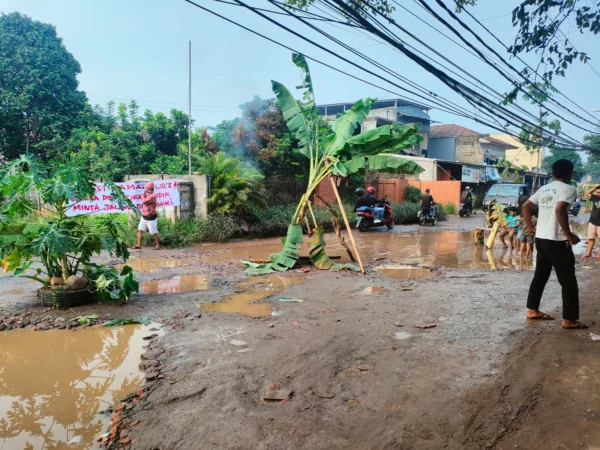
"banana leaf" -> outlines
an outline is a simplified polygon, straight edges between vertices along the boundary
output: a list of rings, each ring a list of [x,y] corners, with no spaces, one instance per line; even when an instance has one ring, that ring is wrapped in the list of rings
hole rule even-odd
[[[295,65],[301,69],[303,74],[303,80],[302,85],[297,89],[304,89],[303,98],[304,102],[297,101],[288,89],[282,84],[276,81],[272,80],[272,89],[276,96],[278,104],[289,129],[296,134],[299,141],[300,147],[299,151],[307,157],[310,157],[310,146],[314,144],[315,123],[318,117],[315,103],[311,77],[308,65],[303,55],[297,54],[293,54],[292,58]]]
[[[353,105],[351,109],[346,112],[332,123],[331,127],[334,134],[334,138],[326,148],[326,153],[329,154],[330,150],[335,149],[342,148],[344,143],[353,136],[356,129],[361,126],[364,121],[367,117],[375,100],[376,99],[368,98],[364,100],[360,99]]]
[[[323,227],[318,227],[313,230],[314,234],[309,243],[309,254],[311,261],[316,268],[322,270],[327,270],[338,271],[345,270],[360,271],[360,268],[354,264],[335,264],[327,255],[325,249],[324,231]]]
[[[283,250],[279,253],[272,256],[270,262],[265,264],[257,264],[246,261],[242,261],[247,267],[246,272],[253,274],[267,274],[276,271],[285,271],[294,267],[299,258],[299,254],[303,241],[303,234],[301,225],[297,224],[293,224],[288,227],[288,232],[285,241]]]
[[[382,153],[391,153],[409,147],[423,139],[417,134],[418,126],[413,124],[399,126],[395,124],[380,127],[365,131],[358,135],[350,137],[341,147],[329,150],[332,155],[340,157],[344,154],[349,160],[354,156],[367,156]]]
[[[389,155],[382,154],[378,155],[369,156],[368,162],[369,168],[371,170],[378,170],[400,174],[408,174],[417,175],[423,172],[425,170],[418,164],[411,160],[394,155]]]

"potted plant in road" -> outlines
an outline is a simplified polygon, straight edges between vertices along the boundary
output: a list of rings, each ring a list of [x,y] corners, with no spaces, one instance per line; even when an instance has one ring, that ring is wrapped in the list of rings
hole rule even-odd
[[[132,292],[138,292],[138,286],[131,268],[126,266],[120,271],[108,266],[91,263],[91,258],[105,250],[110,254],[126,261],[129,255],[126,243],[121,237],[121,225],[109,216],[100,216],[96,221],[84,216],[72,216],[70,211],[74,201],[94,197],[95,185],[85,172],[72,164],[59,162],[45,163],[28,154],[0,168],[0,195],[3,200],[0,209],[0,253],[4,273],[13,272],[15,276],[34,280],[42,284],[37,296],[44,305],[59,307],[69,307],[92,302],[98,299],[127,301]],[[135,210],[134,206],[114,184],[107,183],[113,194],[113,201],[122,209],[127,206]]]

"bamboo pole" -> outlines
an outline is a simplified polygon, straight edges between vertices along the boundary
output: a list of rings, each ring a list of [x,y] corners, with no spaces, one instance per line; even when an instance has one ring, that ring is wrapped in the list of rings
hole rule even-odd
[[[350,240],[362,274],[365,274],[365,270],[352,232],[344,207],[338,192],[336,184],[331,175],[330,174],[329,178],[339,206],[347,229],[349,234]]]

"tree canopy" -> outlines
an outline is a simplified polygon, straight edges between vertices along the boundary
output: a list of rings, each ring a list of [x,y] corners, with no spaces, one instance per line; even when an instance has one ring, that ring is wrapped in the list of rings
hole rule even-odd
[[[19,13],[0,15],[0,151],[5,158],[13,158],[23,153],[36,150],[37,143],[58,137],[64,138],[85,119],[86,97],[85,93],[79,90],[77,76],[81,71],[80,63],[67,51],[53,26],[33,20]]]
[[[544,160],[543,167],[550,175],[552,172],[552,165],[557,161],[561,159],[566,159],[572,161],[574,165],[574,176],[572,180],[579,181],[584,174],[584,170],[582,158],[580,153],[575,151],[562,149],[560,148],[556,148],[551,151],[551,155],[548,155]]]

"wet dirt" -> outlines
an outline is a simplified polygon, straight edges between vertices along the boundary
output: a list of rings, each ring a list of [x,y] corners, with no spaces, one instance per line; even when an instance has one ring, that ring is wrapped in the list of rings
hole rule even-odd
[[[175,276],[169,279],[148,281],[140,283],[140,294],[154,294],[163,295],[183,292],[200,291],[206,291],[211,289],[211,277],[194,274],[187,274]]]
[[[205,312],[212,312],[233,313],[251,317],[257,317],[266,316],[271,313],[271,304],[262,302],[261,301],[272,295],[283,293],[287,287],[301,283],[303,279],[282,277],[275,275],[271,275],[266,277],[253,277],[244,282],[240,283],[236,285],[236,290],[247,291],[229,296],[217,303],[209,304],[200,304],[200,308]]]
[[[172,317],[178,328],[161,339],[166,351],[159,359],[165,378],[155,382],[151,390],[130,412],[138,425],[129,431],[133,449],[212,449],[233,448],[241,450],[433,449],[590,448],[600,445],[600,399],[600,361],[597,350],[600,343],[591,341],[588,332],[565,332],[558,321],[531,324],[524,319],[525,300],[532,273],[520,267],[519,257],[497,247],[488,253],[473,244],[472,227],[480,225],[471,218],[440,223],[439,227],[398,226],[394,230],[355,234],[367,246],[368,264],[446,266],[434,276],[407,281],[374,274],[334,273],[312,270],[308,273],[290,272],[283,276],[302,276],[303,284],[285,286],[285,297],[303,299],[304,303],[277,302],[279,294],[262,296],[269,283],[251,284],[236,262],[249,256],[260,258],[280,249],[281,239],[200,246],[189,249],[156,252],[173,259],[203,259],[203,263],[159,269],[162,280],[195,272],[212,278],[212,290],[134,296],[128,305],[99,304],[78,308],[76,314],[109,313],[116,317]],[[262,291],[257,304],[242,302],[250,306],[275,304],[276,315],[263,316],[199,312],[198,303],[210,306],[253,290]],[[592,261],[576,266],[582,298],[581,311],[583,320],[598,318],[599,262]],[[541,307],[560,319],[560,286],[552,275]],[[264,402],[264,393],[277,383],[294,393],[284,404]],[[334,235],[326,237],[332,254],[344,256]],[[156,271],[137,274],[141,283],[158,278]],[[13,310],[12,300],[4,295],[0,309]],[[1,278],[0,289],[22,288]],[[418,329],[421,324],[436,324],[436,328]],[[45,311],[40,316],[66,313]],[[589,331],[600,335],[598,324]]]
[[[82,329],[77,331],[53,330],[42,332],[19,330],[0,332],[0,447],[7,449],[41,449],[46,448],[67,449],[69,441],[81,439],[82,444],[73,446],[79,449],[94,448],[94,440],[105,431],[110,420],[110,415],[99,415],[100,411],[107,409],[129,394],[138,390],[143,384],[143,373],[139,371],[140,356],[144,351],[142,347],[148,343],[142,338],[150,334],[149,328],[156,328],[156,324],[145,326],[137,325],[109,328],[105,327]]]

